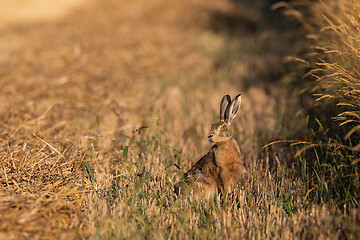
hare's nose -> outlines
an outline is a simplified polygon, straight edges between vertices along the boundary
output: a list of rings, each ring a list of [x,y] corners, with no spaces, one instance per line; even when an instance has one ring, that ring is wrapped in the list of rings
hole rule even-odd
[[[208,137],[208,139],[211,143],[212,141],[213,134],[209,134]]]

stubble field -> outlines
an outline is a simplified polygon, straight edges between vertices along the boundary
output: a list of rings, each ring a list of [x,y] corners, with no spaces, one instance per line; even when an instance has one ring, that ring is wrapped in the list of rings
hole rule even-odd
[[[258,0],[255,5],[248,1],[166,1],[162,0],[144,1],[91,0],[80,3],[56,18],[14,21],[9,20],[0,29],[0,239],[140,239],[237,238],[266,239],[317,238],[321,239],[353,237],[359,233],[357,208],[342,213],[326,204],[308,206],[306,200],[310,189],[304,182],[304,173],[298,171],[304,162],[294,157],[294,150],[283,143],[262,148],[270,142],[287,138],[300,139],[305,133],[305,118],[297,104],[297,97],[290,95],[281,86],[286,72],[285,57],[301,50],[301,44],[292,44],[292,31],[284,30],[279,16],[269,10],[269,6]],[[247,171],[234,190],[234,201],[222,206],[217,199],[213,205],[190,197],[174,199],[173,187],[184,171],[205,154],[211,146],[206,137],[211,124],[218,120],[219,103],[223,95],[229,94],[233,97],[240,92],[243,97],[240,111],[232,126],[231,132],[239,144]]]

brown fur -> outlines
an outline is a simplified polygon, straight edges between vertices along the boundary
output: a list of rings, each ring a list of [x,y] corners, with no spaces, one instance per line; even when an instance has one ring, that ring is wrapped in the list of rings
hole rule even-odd
[[[227,95],[223,97],[220,106],[220,121],[216,123],[212,124],[211,128],[208,134],[209,141],[215,143],[206,155],[205,155],[190,168],[190,170],[185,173],[183,179],[175,185],[175,192],[178,194],[184,191],[185,187],[191,187],[196,183],[202,186],[204,195],[207,196],[217,187],[220,193],[223,194],[229,192],[231,189],[237,182],[243,172],[245,171],[241,157],[239,148],[235,139],[233,139],[229,131],[231,120],[236,116],[240,103],[241,99],[239,94],[230,104],[230,97]]]

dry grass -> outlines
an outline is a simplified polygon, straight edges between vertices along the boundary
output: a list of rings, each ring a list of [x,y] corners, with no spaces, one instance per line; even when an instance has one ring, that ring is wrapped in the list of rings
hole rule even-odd
[[[318,96],[317,101],[327,100],[338,105],[340,113],[335,119],[340,121],[340,126],[348,124],[354,127],[345,137],[347,139],[359,129],[359,115],[358,110],[360,106],[359,87],[359,72],[358,70],[360,62],[359,55],[359,19],[360,1],[331,1],[321,0],[319,1],[294,1],[292,6],[284,3],[279,3],[278,6],[285,6],[287,15],[294,16],[305,26],[313,43],[315,51],[307,59],[312,69],[307,75],[312,75],[317,81],[312,91],[316,92]],[[354,151],[359,147],[355,147]]]
[[[314,47],[305,58],[307,66],[311,70],[305,76],[310,76],[316,81],[310,81],[311,93],[315,93],[315,107],[309,111],[309,126],[306,145],[300,152],[311,152],[303,160],[312,166],[307,168],[307,177],[310,181],[311,188],[320,192],[311,194],[317,201],[322,202],[327,201],[341,208],[346,205],[359,206],[359,156],[359,115],[360,99],[359,90],[360,78],[358,70],[359,62],[359,11],[360,3],[356,1],[293,1],[292,5],[279,2],[278,6],[285,6],[287,15],[293,16],[305,26]]]
[[[273,238],[320,238],[355,237],[359,232],[358,210],[354,209],[342,213],[323,205],[307,205],[303,202],[309,191],[299,174],[288,149],[275,148],[262,152],[262,146],[271,139],[280,138],[286,134],[279,118],[294,103],[284,95],[276,83],[257,79],[269,73],[272,77],[280,76],[282,59],[287,51],[277,55],[275,51],[283,47],[284,43],[272,42],[270,38],[278,36],[274,29],[261,29],[267,20],[263,18],[260,10],[244,3],[209,1],[174,2],[158,0],[150,1],[108,1],[91,1],[59,21],[7,27],[2,31],[0,42],[0,77],[2,84],[0,91],[0,155],[0,216],[0,237],[9,239],[130,238]],[[219,101],[225,93],[233,95],[242,92],[244,98],[240,113],[232,127],[233,135],[239,142],[248,172],[234,191],[234,201],[224,206],[193,201],[192,197],[175,200],[172,193],[174,183],[178,180],[180,173],[172,164],[177,164],[185,170],[211,147],[205,137],[211,123],[217,119]],[[227,21],[229,16],[236,19],[240,27],[234,29]],[[247,25],[258,27],[255,32]]]
[[[354,133],[358,135],[360,127],[360,118],[359,114],[360,100],[359,88],[360,86],[360,75],[358,70],[360,66],[360,57],[359,53],[360,41],[359,19],[360,1],[340,1],[333,5],[322,2],[319,7],[320,11],[324,12],[322,21],[318,23],[321,28],[321,33],[318,40],[318,47],[323,51],[323,55],[318,63],[322,74],[316,74],[318,77],[319,86],[325,90],[319,99],[327,98],[334,99],[338,102],[338,106],[345,106],[336,119],[340,121],[340,126],[347,124],[352,126],[351,130],[345,137],[346,140]],[[360,146],[354,138],[354,150],[359,150]],[[340,14],[337,12],[341,9]]]

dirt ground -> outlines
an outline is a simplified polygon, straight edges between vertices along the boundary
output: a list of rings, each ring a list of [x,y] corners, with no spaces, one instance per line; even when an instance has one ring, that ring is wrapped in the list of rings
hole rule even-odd
[[[277,83],[281,76],[283,59],[287,53],[276,39],[279,35],[275,27],[269,26],[261,8],[255,8],[246,2],[198,0],[194,1],[138,0],[131,1],[113,0],[100,1],[90,0],[67,1],[21,0],[12,1],[0,0],[0,15],[3,19],[0,24],[0,155],[1,159],[0,180],[2,186],[0,192],[0,217],[7,220],[0,222],[1,237],[14,238],[63,238],[92,235],[88,232],[89,217],[84,216],[84,204],[87,198],[82,189],[75,190],[75,186],[82,186],[84,167],[78,162],[87,159],[99,174],[109,155],[114,154],[113,141],[124,143],[133,130],[142,126],[152,129],[158,128],[163,132],[164,142],[171,147],[180,148],[185,154],[181,162],[176,163],[187,169],[209,146],[206,137],[210,124],[217,119],[219,101],[223,95],[243,93],[243,105],[233,129],[234,137],[239,141],[247,166],[253,167],[259,155],[259,149],[269,139],[280,138],[282,129],[278,129],[278,110],[284,109],[289,102],[278,90]],[[54,178],[70,179],[54,185]]]
[[[3,28],[12,24],[22,25],[37,22],[51,21],[62,17],[75,8],[81,4],[84,0],[63,0],[59,1],[41,0],[12,0],[14,1],[0,0],[0,14],[1,18],[0,27]]]

